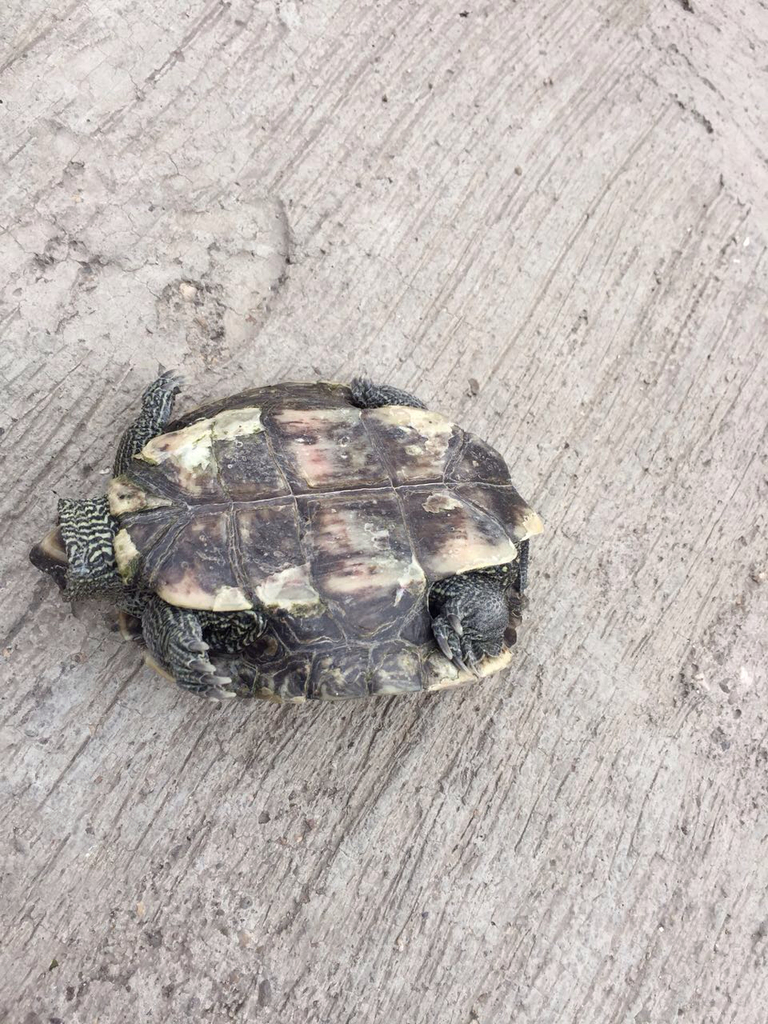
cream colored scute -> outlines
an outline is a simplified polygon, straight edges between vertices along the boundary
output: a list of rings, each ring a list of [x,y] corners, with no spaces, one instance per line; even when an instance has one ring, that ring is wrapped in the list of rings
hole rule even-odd
[[[159,583],[156,592],[163,600],[175,606],[199,610],[220,611],[238,611],[252,608],[252,604],[240,587],[221,586],[212,592],[202,587],[194,571],[190,569],[178,580],[171,583]]]
[[[122,576],[129,575],[132,567],[140,557],[140,553],[133,542],[127,529],[123,528],[116,535],[114,541],[114,551],[118,570]]]
[[[178,466],[180,470],[189,473],[198,474],[209,469],[212,464],[212,440],[211,433],[214,420],[204,419],[180,430],[159,435],[148,442],[135,458],[153,465],[158,465],[170,460]]]
[[[231,410],[226,410],[216,415],[212,420],[212,437],[216,440],[225,440],[234,439],[241,436],[258,433],[264,429],[261,419],[261,410],[258,406]]]
[[[254,607],[240,587],[222,586],[215,591],[212,607],[212,610],[218,612],[237,611],[250,609]]]
[[[456,538],[446,542],[441,549],[430,561],[430,569],[440,576],[498,565],[502,565],[516,560],[518,552],[514,544],[505,537],[496,543],[489,543],[478,537],[457,536]]]
[[[507,535],[499,532],[495,538],[489,538],[479,527],[471,508],[447,491],[435,491],[425,497],[421,506],[439,522],[442,515],[450,515],[457,510],[462,513],[453,520],[450,529],[446,529],[443,541],[426,555],[429,571],[440,577],[479,568],[509,563],[517,559],[517,548]]]
[[[167,506],[171,506],[173,502],[169,499],[149,494],[135,484],[122,478],[114,478],[109,482],[107,495],[111,514],[117,516],[133,512]]]
[[[419,589],[424,586],[426,582],[426,578],[422,568],[413,555],[410,562],[404,569],[402,561],[399,563],[401,570],[397,579],[397,589],[394,600],[394,605],[397,606],[404,595],[408,592]]]
[[[180,430],[159,435],[148,442],[135,457],[154,465],[172,460],[183,470],[194,473],[205,472],[212,465],[212,440],[230,440],[262,431],[261,409],[257,407],[223,411],[214,417],[201,419]]]
[[[404,482],[419,480],[433,473],[437,478],[442,474],[455,424],[438,413],[406,406],[388,406],[366,411],[365,418],[379,423],[384,426],[399,428],[403,453],[409,457],[398,468],[398,478]]]
[[[405,428],[413,428],[428,440],[443,439],[447,440],[451,435],[455,424],[440,413],[408,406],[396,406],[392,405],[374,409],[366,412],[366,417],[375,419],[384,424],[389,424]]]
[[[318,608],[322,602],[320,596],[312,585],[307,564],[289,567],[266,577],[256,591],[257,596],[261,604],[268,608],[277,609],[298,613],[303,609]]]
[[[521,541],[540,534],[544,531],[544,526],[538,514],[529,508],[524,518],[514,533],[515,539]]]

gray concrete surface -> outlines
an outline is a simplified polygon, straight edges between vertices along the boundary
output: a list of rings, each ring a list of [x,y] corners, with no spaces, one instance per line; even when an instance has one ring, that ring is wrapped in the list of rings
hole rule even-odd
[[[221,1021],[574,1024],[764,1024],[768,999],[768,783],[766,499],[768,495],[766,322],[768,10],[763,0],[417,1],[5,0],[0,15],[1,240],[0,245],[3,793],[0,1018],[14,1024]],[[298,377],[346,378],[358,370],[409,388],[504,451],[519,487],[546,519],[548,531],[534,546],[528,624],[510,672],[463,692],[342,707],[203,706],[151,674],[114,632],[108,607],[67,607],[26,562],[26,550],[51,521],[57,495],[90,496],[105,486],[115,439],[158,363],[184,369],[184,406],[249,384]]]

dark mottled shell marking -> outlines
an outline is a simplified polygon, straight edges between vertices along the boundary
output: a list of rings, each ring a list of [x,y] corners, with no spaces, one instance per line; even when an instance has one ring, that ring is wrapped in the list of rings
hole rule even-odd
[[[291,494],[291,489],[277,466],[266,432],[231,440],[214,440],[213,453],[221,486],[228,499],[234,502],[248,502]]]

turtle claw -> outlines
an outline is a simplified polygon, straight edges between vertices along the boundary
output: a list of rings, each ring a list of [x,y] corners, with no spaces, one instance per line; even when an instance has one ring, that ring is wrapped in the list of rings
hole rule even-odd
[[[445,626],[441,623],[435,622],[433,625],[433,633],[435,638],[442,653],[449,661],[453,660],[454,655],[448,643]]]
[[[207,659],[201,658],[197,658],[190,662],[190,667],[193,671],[210,676],[215,676],[215,668]]]
[[[231,683],[231,679],[227,677],[216,676],[215,678],[219,681],[219,685],[211,688],[205,692],[205,696],[209,701],[217,703],[231,699],[237,696],[236,692],[230,689],[226,688],[226,685]]]
[[[467,659],[468,663],[468,669],[478,680],[481,676],[480,667],[480,662],[474,654],[474,652],[470,650],[468,653],[469,655]]]
[[[198,658],[190,662],[186,670],[176,675],[176,681],[179,686],[209,700],[218,701],[237,696],[234,690],[229,689],[232,683],[231,677],[217,674],[215,667],[206,659]]]
[[[159,666],[183,689],[203,697],[219,700],[237,695],[231,688],[232,678],[219,672],[207,655],[210,645],[202,639],[202,626],[196,613],[170,605],[155,596],[149,601],[142,614],[142,627],[147,647]]]
[[[209,678],[210,687],[206,693],[209,700],[214,700],[218,702],[226,701],[237,696],[236,692],[231,688],[232,684],[232,678],[222,674],[217,674]]]
[[[486,660],[498,657],[508,640],[509,628],[519,621],[519,596],[513,584],[513,564],[467,571],[435,582],[429,592],[429,609],[432,620],[433,635],[442,653],[458,668],[479,678],[489,670]]]
[[[447,617],[450,624],[453,629],[460,638],[463,634],[463,627],[459,615],[455,612],[450,612]]]
[[[237,696],[236,692],[230,688],[232,684],[231,677],[217,673],[215,666],[205,657],[198,657],[189,662],[186,670],[176,675],[176,680],[179,686],[197,694],[212,702],[220,702]],[[192,649],[193,644],[186,645]]]
[[[477,661],[471,646],[462,635],[463,631],[458,631],[450,620],[456,617],[454,613],[450,613],[446,616],[440,615],[433,620],[432,629],[434,637],[442,653],[448,661],[452,662],[460,671],[469,672],[477,676],[479,673],[476,667]],[[468,667],[467,662],[468,660],[472,667]]]

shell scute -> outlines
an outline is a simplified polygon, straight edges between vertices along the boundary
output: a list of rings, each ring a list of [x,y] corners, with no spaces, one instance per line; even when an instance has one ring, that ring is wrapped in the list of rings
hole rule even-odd
[[[445,480],[453,481],[479,482],[502,485],[511,484],[508,466],[501,454],[488,444],[473,434],[465,433],[463,446],[455,459],[447,469]]]
[[[177,606],[202,610],[229,611],[249,609],[254,606],[235,575],[230,558],[230,518],[227,511],[206,514],[200,513],[184,524],[174,537],[172,546],[161,559],[145,559],[143,583],[165,600]]]
[[[367,637],[398,627],[415,603],[421,600],[426,586],[423,572],[415,560],[398,501],[394,493],[385,491],[373,496],[358,497],[335,495],[314,499],[299,499],[299,508],[305,523],[305,542],[310,558],[315,586],[325,601],[338,611],[344,631],[350,636]]]
[[[222,488],[229,499],[238,502],[248,502],[271,497],[291,495],[290,487],[277,466],[266,432],[260,432],[230,439],[215,439],[213,443],[213,454]]]
[[[422,676],[421,661],[418,650],[408,642],[394,643],[383,644],[374,648],[371,658],[371,677],[369,688],[372,695],[386,696],[420,691],[422,687]]]
[[[309,680],[309,687],[307,695],[310,699],[332,700],[337,699],[363,698],[370,695],[369,684],[368,652],[364,648],[347,647],[320,654],[314,660]]]
[[[287,500],[274,503],[257,504],[237,509],[234,514],[236,530],[233,555],[237,560],[244,585],[268,611],[284,610],[300,617],[322,610],[322,601],[312,583],[310,571],[300,538],[299,526],[293,501]]]
[[[540,534],[543,530],[542,521],[512,485],[496,486],[479,483],[465,484],[456,484],[453,490],[458,497],[473,507],[494,518],[505,530],[516,544],[533,536]]]
[[[393,483],[397,485],[441,480],[450,461],[461,445],[461,430],[439,413],[405,406],[388,406],[364,411],[363,416],[366,428],[389,469]]]
[[[400,494],[419,562],[431,582],[467,570],[512,562],[518,553],[503,525],[494,517],[471,503],[458,493],[458,489],[437,486],[400,488]]]
[[[275,454],[295,494],[387,486],[390,482],[385,468],[361,421],[361,411],[354,408],[336,408],[332,409],[285,409],[271,414],[269,420]]]

